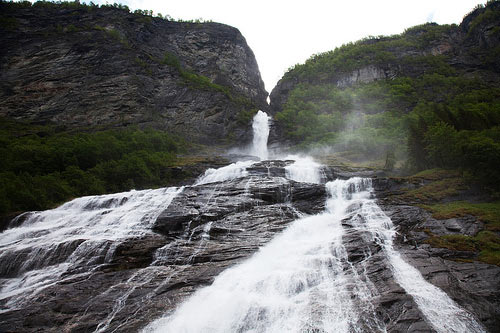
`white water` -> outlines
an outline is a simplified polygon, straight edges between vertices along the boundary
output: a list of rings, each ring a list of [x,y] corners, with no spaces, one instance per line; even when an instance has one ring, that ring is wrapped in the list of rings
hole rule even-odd
[[[227,270],[217,277],[212,285],[199,291],[176,311],[172,316],[160,319],[149,326],[145,331],[152,332],[301,332],[308,330],[322,329],[326,332],[347,332],[355,328],[360,319],[353,305],[348,289],[349,282],[343,271],[346,254],[341,242],[343,231],[340,221],[344,216],[348,201],[342,193],[344,187],[349,185],[353,182],[337,181],[330,185],[330,190],[333,196],[328,202],[327,212],[295,221],[291,226],[260,250],[253,257],[242,264]]]
[[[311,157],[307,156],[287,155],[284,159],[287,160],[294,160],[294,163],[285,167],[287,178],[296,181],[300,182],[313,183],[319,184],[321,182],[321,178],[320,169],[321,165],[313,160]]]
[[[253,131],[253,145],[251,150],[251,154],[258,157],[262,160],[268,160],[268,154],[267,143],[269,135],[269,117],[266,113],[259,110],[255,116],[254,116],[252,125]]]
[[[198,291],[173,313],[150,324],[143,332],[352,332],[385,332],[384,324],[377,317],[373,308],[374,299],[379,295],[367,276],[359,276],[348,260],[342,241],[344,230],[340,222],[346,217],[361,216],[354,228],[370,234],[374,241],[381,245],[397,281],[414,299],[431,325],[439,332],[483,332],[482,328],[468,313],[461,309],[442,291],[424,280],[417,270],[405,262],[393,248],[392,241],[395,231],[392,223],[371,198],[371,183],[369,179],[353,178],[346,181],[338,180],[325,184],[330,195],[324,213],[297,220],[248,260],[225,271],[217,277],[212,285]]]
[[[256,162],[249,160],[251,161],[239,161],[223,167],[216,169],[211,168],[205,171],[204,175],[199,178],[195,183],[195,185],[200,185],[209,183],[225,181],[246,176],[248,173],[245,169]]]
[[[206,170],[204,174],[196,181],[194,185],[200,185],[209,183],[226,181],[246,176],[248,173],[246,169],[257,162],[248,159],[247,161],[239,161],[217,169],[211,168]],[[253,119],[252,127],[253,131],[253,140],[252,145],[250,148],[250,154],[255,156],[262,160],[266,160],[268,157],[267,142],[269,134],[269,117],[266,113],[259,110]]]
[[[10,298],[2,312],[19,306],[44,289],[60,281],[62,275],[72,268],[108,262],[122,239],[151,234],[151,226],[160,212],[166,208],[182,188],[164,188],[152,190],[134,191],[107,195],[84,197],[73,200],[55,209],[32,213],[21,226],[5,230],[0,236],[0,267],[18,266],[18,277],[0,280],[0,300]]]
[[[438,332],[466,332],[470,333],[477,332],[485,332],[484,328],[478,323],[474,319],[471,315],[462,309],[445,293],[440,289],[426,281],[417,269],[405,262],[401,256],[393,247],[393,238],[395,231],[391,220],[378,206],[374,200],[368,200],[363,205],[361,209],[361,214],[365,219],[365,223],[356,226],[362,230],[368,230],[375,241],[383,247],[386,253],[396,280],[407,293],[411,295],[426,318]]]
[[[341,224],[341,220],[358,214],[362,217],[354,227],[369,234],[383,248],[397,282],[413,297],[426,318],[438,332],[484,332],[482,328],[468,313],[461,309],[441,290],[426,282],[418,271],[405,262],[392,246],[392,240],[395,230],[390,220],[370,197],[370,181],[365,179],[354,178],[346,181],[337,180],[326,184],[329,196],[324,213],[297,220],[248,260],[220,274],[211,286],[199,290],[173,313],[150,324],[144,331],[176,332],[385,332],[384,324],[377,318],[373,305],[378,295],[376,289],[365,274],[357,272],[349,262],[342,240],[345,231]],[[18,253],[22,261],[18,277],[0,280],[0,300],[8,299],[0,313],[23,306],[45,288],[63,280],[66,272],[81,266],[103,263],[110,259],[121,239],[148,235],[152,223],[182,189],[166,188],[75,199],[56,209],[32,214],[20,227],[9,229],[0,235],[0,264],[5,266],[8,254]],[[138,271],[122,284],[128,288],[115,301],[113,309],[95,331],[107,331],[116,314],[121,311],[132,293],[152,280],[158,267],[152,266]],[[301,182],[320,183],[320,165],[308,157],[288,156],[294,163],[286,167],[287,178]],[[208,169],[195,185],[230,180],[248,175],[246,169],[256,162],[244,160],[219,169]],[[252,152],[261,159],[267,159],[268,116],[260,110],[254,119],[254,139]],[[210,223],[203,227],[201,247],[210,241]],[[67,247],[69,253],[60,260],[54,260],[54,254]],[[113,295],[116,285],[111,287],[101,296]],[[158,249],[155,263],[161,262],[162,249]]]

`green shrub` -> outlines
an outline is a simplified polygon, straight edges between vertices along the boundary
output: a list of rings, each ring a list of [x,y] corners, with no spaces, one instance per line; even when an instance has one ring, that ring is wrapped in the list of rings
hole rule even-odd
[[[132,129],[110,130],[88,133],[56,133],[53,127],[32,126],[5,120],[0,121],[0,138],[2,159],[0,161],[0,215],[15,211],[45,209],[76,196],[106,193],[166,185],[171,179],[166,169],[176,162],[176,153],[186,146],[181,140],[161,131]]]
[[[130,48],[131,46],[126,37],[122,36],[122,35],[118,30],[114,29],[109,29],[111,30],[106,30],[106,32],[109,36],[118,41],[124,46],[127,48]]]
[[[162,64],[170,66],[174,68],[178,71],[180,75],[183,79],[185,84],[195,89],[206,90],[218,91],[224,94],[232,100],[237,101],[233,96],[229,87],[224,86],[211,82],[210,78],[203,75],[197,74],[191,71],[184,69],[176,55],[170,52],[166,52],[163,59],[161,61]]]
[[[256,108],[252,108],[254,109],[244,110],[240,111],[237,115],[237,121],[242,125],[248,125],[252,120],[255,115],[258,111]]]
[[[4,15],[0,16],[0,28],[9,31],[14,31],[17,29],[18,25],[18,24],[17,20],[13,17],[3,16]]]

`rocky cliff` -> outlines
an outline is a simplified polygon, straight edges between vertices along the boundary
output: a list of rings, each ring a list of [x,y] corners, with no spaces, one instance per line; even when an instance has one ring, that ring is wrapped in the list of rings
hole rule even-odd
[[[216,23],[174,22],[137,13],[130,13],[127,9],[110,6],[97,7],[76,4],[58,5],[40,2],[34,6],[1,2],[0,63],[0,116],[38,123],[55,123],[67,128],[99,128],[120,127],[134,124],[144,127],[153,127],[179,134],[194,142],[218,143],[230,140],[247,140],[250,116],[258,109],[267,109],[267,94],[253,53],[239,31],[232,27]]]
[[[464,17],[463,21],[460,25],[442,26],[432,23],[410,28],[400,35],[390,36],[372,37],[346,45],[335,50],[314,56],[303,65],[297,65],[285,74],[271,93],[271,112],[275,114],[282,111],[291,91],[301,83],[314,84],[332,84],[341,89],[355,85],[373,82],[379,80],[389,80],[399,77],[415,78],[425,74],[437,73],[445,74],[443,68],[438,68],[437,63],[449,65],[458,74],[470,77],[477,77],[497,85],[499,84],[500,63],[498,61],[498,50],[500,44],[499,19],[500,3],[494,0],[485,7],[479,7]]]

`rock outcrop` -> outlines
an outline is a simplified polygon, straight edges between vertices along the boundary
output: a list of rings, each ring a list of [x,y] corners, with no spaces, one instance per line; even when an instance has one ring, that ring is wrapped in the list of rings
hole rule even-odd
[[[396,74],[389,70],[385,70],[372,65],[357,69],[359,70],[354,71],[349,74],[339,78],[336,84],[340,88],[351,86],[355,84],[363,83],[367,83],[382,79],[389,79],[395,76]]]
[[[17,286],[1,297],[2,315],[0,330],[4,332],[67,331],[128,332],[138,330],[160,316],[172,313],[182,301],[204,286],[210,285],[222,271],[243,261],[267,243],[299,216],[317,214],[325,211],[327,192],[324,185],[296,182],[285,178],[285,168],[292,161],[267,161],[252,164],[240,177],[224,181],[186,187],[177,193],[169,205],[141,230],[120,239],[96,242],[80,236],[38,251],[37,255],[44,260],[31,261],[32,249],[24,248],[13,252],[10,248],[0,256],[0,287]],[[436,222],[418,207],[403,205],[390,199],[399,186],[384,178],[375,178],[373,184],[381,206],[391,217],[399,232],[396,245],[407,261],[417,267],[428,281],[444,290],[460,305],[475,316],[493,333],[498,325],[499,267],[476,262],[449,261],[446,251],[431,248],[419,243],[419,230],[426,222],[436,233],[458,232],[473,233],[475,222],[470,219]],[[386,250],[360,214],[360,203],[354,199],[342,224],[342,247],[346,254],[338,261],[354,306],[360,311],[359,328],[369,330],[375,327],[385,327],[388,332],[428,332],[433,330],[413,298],[397,282]],[[115,215],[114,210],[133,202],[143,194],[131,192],[103,197],[80,198],[86,203],[81,207],[96,222],[100,216]],[[61,273],[50,283],[39,281],[45,286],[34,294],[21,279],[31,272],[35,278],[41,271],[46,279],[53,279],[53,273],[62,267]],[[335,169],[325,173],[325,180],[337,177]],[[370,299],[358,298],[363,287],[370,289],[362,292]],[[57,218],[58,214],[54,212],[46,216]],[[24,221],[12,229],[22,228]],[[344,192],[356,191],[353,186]],[[69,203],[67,209],[77,205]],[[78,255],[83,255],[83,260],[78,260]],[[151,212],[146,212],[145,221]]]
[[[173,310],[181,301],[201,287],[210,284],[220,272],[248,257],[274,237],[300,214],[314,214],[324,210],[326,195],[324,185],[294,182],[283,178],[286,172],[283,168],[292,162],[270,161],[255,164],[248,170],[248,176],[226,181],[186,187],[156,219],[151,228],[140,235],[93,245],[85,264],[74,264],[75,248],[87,239],[79,239],[59,244],[47,252],[39,251],[38,256],[46,256],[47,260],[41,260],[36,268],[57,268],[57,264],[71,266],[52,285],[45,288],[33,298],[2,295],[0,306],[3,312],[0,327],[1,332],[32,332],[42,330],[46,332],[77,331],[106,331],[127,332],[136,331],[160,315]],[[28,248],[12,253],[5,252],[0,258],[0,275],[3,283],[15,283],[26,270],[25,259],[31,253]],[[99,202],[90,200],[83,210],[104,215],[133,199],[121,197]],[[99,246],[105,251],[102,256],[91,256]]]
[[[431,34],[417,44],[413,44],[407,41],[417,39],[426,31],[419,26],[409,29],[399,36],[372,38],[356,42],[360,45],[375,45],[399,37],[401,42],[383,50],[388,57],[384,60],[370,58],[370,54],[353,54],[361,59],[348,59],[355,62],[359,61],[358,65],[339,63],[337,67],[323,68],[323,72],[311,76],[303,75],[299,71],[296,76],[293,69],[283,77],[272,91],[270,97],[271,102],[270,111],[273,115],[282,111],[290,93],[299,83],[322,84],[333,84],[340,88],[352,86],[357,84],[389,79],[401,76],[410,77],[416,77],[429,72],[430,64],[425,61],[400,61],[404,58],[416,57],[422,59],[428,56],[439,56],[438,61],[444,61],[455,69],[459,74],[469,76],[477,76],[484,80],[498,84],[500,69],[498,61],[492,58],[500,44],[500,36],[498,28],[499,20],[491,18],[500,10],[500,2],[491,2],[484,8],[478,8],[467,15],[459,26],[451,26],[447,31],[443,30],[438,33]],[[488,18],[471,22],[480,15],[488,16]],[[310,59],[311,67],[322,56]],[[279,129],[275,140],[281,140]],[[439,27],[434,23],[430,23],[430,27]]]
[[[456,302],[479,318],[491,333],[498,331],[500,314],[498,303],[500,296],[500,267],[477,261],[477,251],[466,251],[437,247],[433,247],[425,241],[429,239],[429,234],[442,236],[447,235],[463,235],[474,236],[484,228],[483,223],[473,216],[468,216],[439,220],[433,218],[429,212],[413,203],[397,198],[402,189],[417,188],[423,185],[389,178],[379,178],[374,180],[374,186],[379,205],[397,226],[398,233],[396,238],[396,242],[398,250],[410,264],[419,270],[425,279],[443,290]]]
[[[251,112],[267,108],[267,94],[253,53],[238,30],[224,24],[177,22],[131,13],[127,10],[111,7],[45,5],[23,6],[2,2],[2,16],[0,62],[0,116],[38,123],[54,123],[67,128],[104,128],[134,125],[163,129],[183,136],[192,141],[207,143],[218,143],[236,140],[246,141],[252,136],[248,131]]]

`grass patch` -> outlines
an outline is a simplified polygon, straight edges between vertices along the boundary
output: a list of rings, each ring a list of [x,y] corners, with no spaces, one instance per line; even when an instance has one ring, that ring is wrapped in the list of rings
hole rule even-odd
[[[437,236],[433,235],[428,239],[427,238],[426,243],[430,244],[432,247],[445,248],[456,251],[468,251],[475,252],[479,250],[478,242],[472,237],[463,235],[451,235]]]
[[[131,46],[126,37],[122,36],[122,35],[118,30],[114,29],[109,29],[111,30],[106,30],[106,33],[112,38],[120,42],[123,46],[127,48],[131,48]]]
[[[161,60],[161,64],[167,65],[173,67],[179,71],[181,71],[181,65],[179,59],[173,53],[167,52],[166,52],[163,59]]]
[[[464,201],[456,201],[442,204],[426,205],[422,207],[432,212],[435,219],[446,219],[466,216],[467,215],[471,215],[475,216],[484,223],[487,230],[500,232],[500,202],[486,203],[471,203]]]
[[[457,170],[451,170],[436,168],[432,169],[424,170],[413,175],[407,178],[413,180],[417,179],[434,180],[440,180],[449,178],[453,178],[460,177],[460,172]]]
[[[448,197],[456,196],[462,191],[468,188],[463,178],[456,177],[433,181],[420,187],[416,189],[409,190],[401,195],[399,196],[403,199],[424,203],[440,201]]]
[[[486,263],[500,266],[500,236],[493,232],[489,231],[482,231],[475,236],[455,235],[449,235],[439,236],[431,235],[431,237],[425,241],[433,247],[441,248],[445,248],[456,251],[464,251],[477,252],[478,254],[477,260]]]

